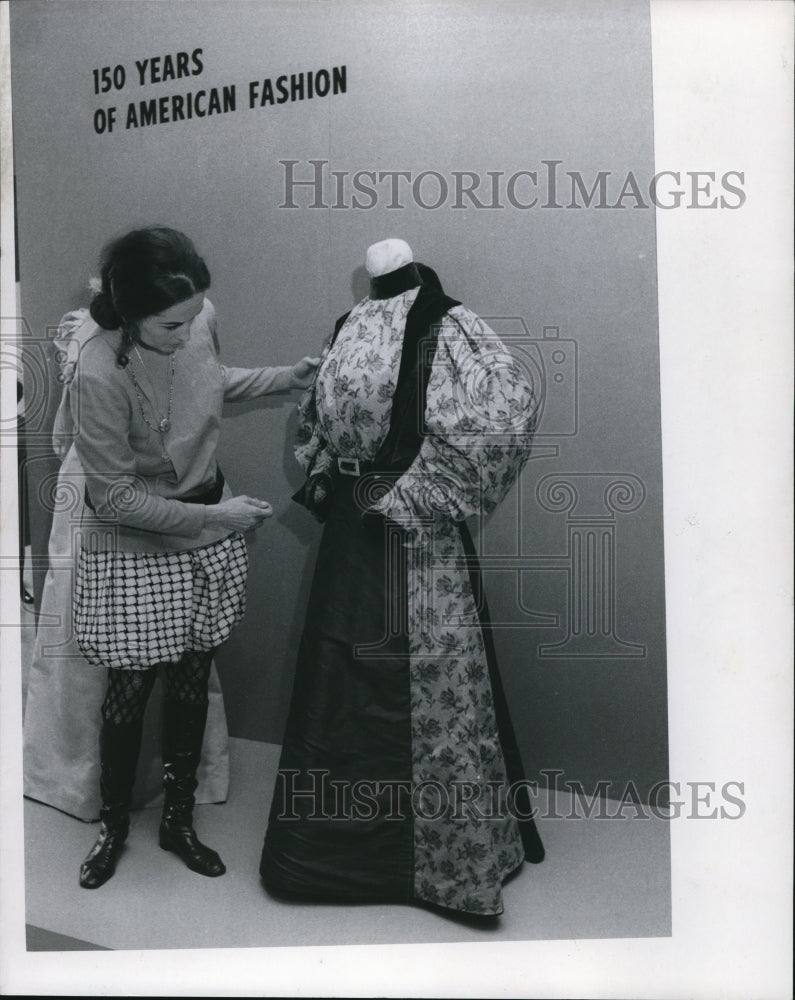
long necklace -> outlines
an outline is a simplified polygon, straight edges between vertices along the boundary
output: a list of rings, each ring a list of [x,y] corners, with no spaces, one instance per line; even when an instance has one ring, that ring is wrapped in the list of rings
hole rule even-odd
[[[171,428],[171,417],[173,398],[173,387],[175,371],[175,360],[173,352],[170,356],[170,375],[168,395],[168,404],[166,416],[158,420],[157,426],[153,425],[147,416],[145,411],[143,399],[138,381],[132,364],[127,366],[133,385],[143,420],[149,428],[160,435],[162,448],[162,457],[164,461],[170,461],[169,456],[166,451],[165,436]],[[154,389],[154,384],[137,346],[134,350]],[[158,416],[156,409],[154,416]]]

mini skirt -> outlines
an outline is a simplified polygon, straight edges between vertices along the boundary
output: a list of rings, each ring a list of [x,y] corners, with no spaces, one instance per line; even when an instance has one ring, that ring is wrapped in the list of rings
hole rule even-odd
[[[224,642],[245,613],[248,560],[246,542],[238,532],[202,548],[181,551],[151,553],[80,550],[76,572],[73,603],[74,638],[83,656],[94,665],[131,670],[150,669],[161,663],[176,662],[188,650],[210,650]]]

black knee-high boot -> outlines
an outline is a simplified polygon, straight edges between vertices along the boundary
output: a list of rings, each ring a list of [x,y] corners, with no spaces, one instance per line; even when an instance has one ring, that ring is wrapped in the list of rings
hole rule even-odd
[[[207,713],[207,704],[185,703],[167,699],[164,705],[163,763],[164,767],[164,804],[159,833],[159,846],[178,855],[190,869],[208,877],[216,877],[224,874],[226,869],[218,854],[198,840],[192,825],[195,790],[197,786],[196,773],[199,765]]]
[[[143,719],[117,725],[108,721],[103,721],[100,737],[100,785],[102,804],[100,811],[101,825],[97,840],[81,865],[79,882],[82,887],[92,889],[101,886],[113,875],[129,831],[129,810],[141,743]]]

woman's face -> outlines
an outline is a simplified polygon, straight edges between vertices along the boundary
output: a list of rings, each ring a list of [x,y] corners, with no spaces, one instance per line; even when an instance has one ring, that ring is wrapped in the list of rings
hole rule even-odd
[[[151,315],[139,321],[137,325],[138,339],[142,345],[159,353],[170,354],[186,344],[190,336],[190,327],[192,322],[201,311],[204,304],[204,293],[200,292],[189,299],[176,304],[157,314]]]

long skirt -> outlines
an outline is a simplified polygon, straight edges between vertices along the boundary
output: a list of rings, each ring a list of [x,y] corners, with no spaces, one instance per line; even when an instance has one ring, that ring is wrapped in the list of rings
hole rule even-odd
[[[83,486],[82,469],[73,447],[61,466],[54,508],[49,545],[49,567],[44,587],[32,660],[23,677],[27,676],[23,740],[23,794],[86,821],[98,820],[100,804],[99,781],[99,748],[100,710],[107,683],[107,670],[87,662],[75,644],[72,623],[72,602],[77,556],[73,527],[81,522]],[[221,687],[214,665],[209,679],[209,706],[196,795],[198,803],[221,802],[227,799],[229,780],[228,732]],[[162,766],[160,759],[162,716],[162,685],[156,684],[146,710],[141,754],[133,797],[133,807],[156,805],[162,800]]]
[[[265,886],[275,894],[305,900],[421,902],[479,915],[502,913],[501,883],[525,861],[541,861],[544,851],[533,822],[520,759],[494,657],[474,552],[466,527],[448,522],[435,526],[429,546],[406,547],[402,531],[380,522],[364,523],[353,495],[355,481],[339,477],[319,549],[260,869]]]

